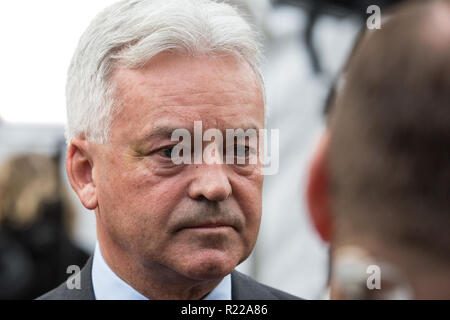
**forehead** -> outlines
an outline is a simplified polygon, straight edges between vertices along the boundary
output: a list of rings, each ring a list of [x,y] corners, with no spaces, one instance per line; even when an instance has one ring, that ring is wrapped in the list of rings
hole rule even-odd
[[[263,128],[264,124],[264,107],[263,96],[259,81],[250,66],[231,57],[189,57],[166,53],[155,56],[146,66],[140,69],[117,69],[113,75],[113,82],[116,86],[115,98],[120,107],[111,130],[111,138],[121,138],[147,134],[149,130],[162,126],[181,127],[193,127],[193,121],[203,121],[203,128],[212,127],[220,129],[248,126]]]

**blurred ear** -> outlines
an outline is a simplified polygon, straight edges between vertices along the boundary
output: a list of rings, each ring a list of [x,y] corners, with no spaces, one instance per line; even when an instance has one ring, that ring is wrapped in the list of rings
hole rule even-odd
[[[78,138],[73,138],[69,146],[66,159],[66,168],[70,184],[78,196],[83,205],[89,210],[93,210],[97,208],[98,203],[97,199],[96,188],[93,177],[93,164],[91,155],[89,153],[89,143],[87,140]]]
[[[330,242],[332,229],[332,224],[328,186],[329,177],[327,169],[327,156],[329,145],[329,134],[328,129],[323,135],[314,154],[309,174],[309,178],[307,186],[307,201],[312,222],[323,241]]]

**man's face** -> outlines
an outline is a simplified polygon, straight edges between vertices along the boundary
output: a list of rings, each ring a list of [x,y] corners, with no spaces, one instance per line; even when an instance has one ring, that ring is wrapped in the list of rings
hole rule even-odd
[[[261,165],[223,164],[187,164],[175,165],[170,158],[171,148],[179,142],[171,140],[171,132],[178,128],[188,129],[193,137],[194,121],[202,121],[203,131],[212,128],[220,129],[225,136],[225,129],[250,128],[262,129],[264,125],[264,112],[262,92],[254,74],[249,67],[232,58],[188,57],[165,53],[157,56],[143,68],[138,70],[118,69],[114,72],[112,80],[117,85],[116,98],[120,108],[111,128],[109,144],[97,146],[99,152],[94,153],[93,175],[97,190],[98,206],[96,213],[99,232],[111,242],[146,267],[169,270],[193,279],[214,279],[228,274],[241,262],[247,258],[254,246],[259,228],[261,215],[261,201],[263,178],[260,172]],[[203,142],[204,149],[211,142]]]

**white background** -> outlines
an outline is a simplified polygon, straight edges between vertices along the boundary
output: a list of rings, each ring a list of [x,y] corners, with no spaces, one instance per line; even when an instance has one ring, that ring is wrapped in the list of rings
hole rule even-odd
[[[67,69],[79,38],[92,19],[101,9],[115,1],[109,0],[60,0],[22,1],[0,1],[0,41],[1,45],[0,54],[0,117],[9,122],[32,123],[44,123],[63,124],[65,120],[65,100],[64,91]]]

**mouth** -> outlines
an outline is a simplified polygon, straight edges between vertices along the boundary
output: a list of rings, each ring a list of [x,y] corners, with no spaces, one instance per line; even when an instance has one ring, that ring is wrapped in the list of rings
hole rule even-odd
[[[230,229],[234,229],[233,225],[222,223],[204,223],[206,224],[202,224],[187,226],[180,228],[179,231],[184,230],[188,230],[207,231],[224,231]]]

